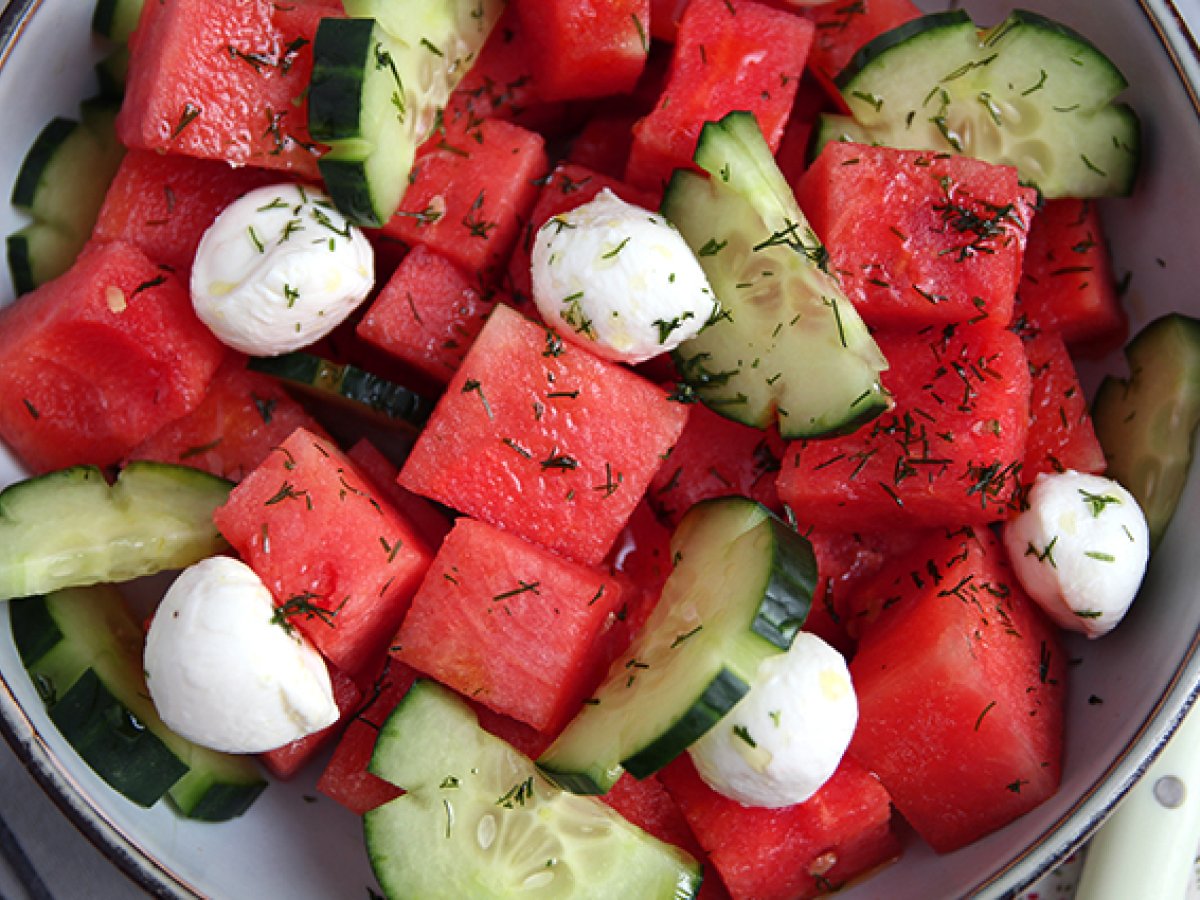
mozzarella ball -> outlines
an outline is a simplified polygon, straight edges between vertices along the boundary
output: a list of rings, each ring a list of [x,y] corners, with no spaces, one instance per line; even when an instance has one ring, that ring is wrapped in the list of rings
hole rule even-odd
[[[228,206],[206,231],[197,249],[191,276],[191,295],[197,315],[224,344],[252,356],[274,356],[304,347],[332,331],[366,298],[374,283],[373,249],[360,230],[346,221],[323,192],[291,183],[255,189]]]
[[[857,702],[845,660],[835,649],[813,634],[799,632],[789,650],[763,661],[747,694],[716,725],[690,747],[689,752],[702,779],[717,792],[747,806],[784,807],[808,800],[834,773],[852,737],[858,715]]]
[[[627,203],[606,188],[589,203],[550,219],[538,230],[532,252],[533,298],[545,322],[598,355],[621,362],[636,363],[668,351],[699,332],[720,310],[699,262],[678,231],[661,215]]]
[[[144,653],[144,666],[150,695],[163,721],[178,734],[206,747],[230,753],[260,752],[276,748],[333,724],[339,716],[327,667],[318,652],[286,623],[276,619],[273,598],[254,571],[240,561],[226,557],[211,557],[184,570],[168,589],[153,618]]]
[[[1039,475],[1028,496],[1028,508],[1005,525],[1004,542],[1018,578],[1028,594],[1063,628],[1079,631],[1093,638],[1108,632],[1122,619],[1134,598],[1144,577],[1149,555],[1149,535],[1145,517],[1135,498],[1118,483],[1105,477],[1068,471],[1061,473]]]

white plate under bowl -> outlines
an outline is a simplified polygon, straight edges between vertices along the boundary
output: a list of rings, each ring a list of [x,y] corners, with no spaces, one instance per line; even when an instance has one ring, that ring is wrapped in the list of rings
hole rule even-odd
[[[867,882],[838,894],[847,900],[1012,895],[1067,855],[1088,836],[1148,763],[1200,686],[1200,559],[1192,544],[1200,529],[1200,476],[1190,479],[1176,519],[1156,555],[1141,595],[1125,624],[1101,641],[1072,640],[1065,768],[1062,788],[1055,797],[1017,822],[966,848],[940,857],[913,841],[901,861]],[[373,883],[357,819],[312,791],[313,772],[293,785],[273,784],[247,815],[231,823],[212,825],[185,821],[161,805],[148,811],[133,806],[101,783],[57,734],[21,666],[3,608],[0,612],[0,727],[20,757],[69,816],[111,859],[147,889],[162,896],[247,898],[286,896],[293,900],[362,897]],[[1178,309],[1200,315],[1200,228],[1195,223],[1200,204],[1200,54],[1183,25],[1184,15],[1200,22],[1196,0],[1036,0],[1025,5],[1074,26],[1114,59],[1131,83],[1127,98],[1143,117],[1145,152],[1143,172],[1134,197],[1106,202],[1103,211],[1118,274],[1133,273],[1126,298],[1135,330],[1160,313]],[[11,185],[25,149],[52,115],[74,116],[77,102],[96,90],[91,64],[103,52],[89,34],[91,0],[12,0],[0,20],[0,186]],[[963,2],[979,23],[997,22],[1009,9],[993,0]],[[0,486],[21,477],[15,462],[0,449]],[[0,209],[0,232],[8,233],[23,224],[7,205]],[[0,304],[12,299],[6,271],[0,275]]]

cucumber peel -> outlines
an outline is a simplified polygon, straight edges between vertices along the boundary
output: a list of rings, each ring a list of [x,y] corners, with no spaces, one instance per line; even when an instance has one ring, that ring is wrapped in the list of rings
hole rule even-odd
[[[979,30],[960,9],[921,17],[882,34],[862,48],[836,80],[852,116],[823,115],[814,138],[815,152],[831,139],[973,156],[992,163],[1016,167],[1023,181],[1036,185],[1045,197],[1096,197],[1131,193],[1140,157],[1140,124],[1129,105],[1114,101],[1128,82],[1105,55],[1069,27],[1021,9],[991,29]]]
[[[1092,407],[1092,422],[1108,463],[1107,474],[1133,493],[1147,518],[1152,548],[1158,545],[1178,505],[1194,455],[1196,427],[1200,422],[1200,319],[1173,312],[1150,323],[1137,334],[1124,350],[1131,374],[1127,380],[1106,375],[1098,390]]]

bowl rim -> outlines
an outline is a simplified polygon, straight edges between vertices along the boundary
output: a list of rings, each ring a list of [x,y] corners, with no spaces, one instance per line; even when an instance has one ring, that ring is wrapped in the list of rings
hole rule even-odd
[[[1200,633],[1198,629],[1166,688],[1120,753],[1079,799],[1043,829],[1037,841],[976,885],[971,895],[1011,898],[1051,870],[1084,844],[1149,768],[1200,695]],[[97,849],[138,886],[155,896],[174,900],[206,897],[118,825],[64,765],[25,710],[4,673],[0,671],[0,731],[20,761],[67,818]],[[1194,11],[1190,25],[1183,8],[1189,0],[1138,0],[1138,4],[1161,44],[1199,120],[1200,116],[1200,43],[1191,28],[1200,26],[1200,10]],[[0,71],[7,64],[14,47],[45,0],[9,0],[0,11]]]

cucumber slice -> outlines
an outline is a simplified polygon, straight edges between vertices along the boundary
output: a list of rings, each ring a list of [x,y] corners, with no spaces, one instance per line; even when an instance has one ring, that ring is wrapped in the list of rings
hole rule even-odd
[[[670,540],[675,567],[666,584],[660,602],[626,654],[613,664],[603,684],[537,763],[559,785],[579,793],[604,793],[617,781],[623,767],[637,778],[647,777],[667,764],[716,723],[747,692],[762,659],[787,650],[810,610],[817,568],[810,543],[753,500],[737,497],[703,501],[687,513]]]
[[[92,586],[14,600],[10,605],[13,637],[20,656],[61,734],[101,778],[133,802],[149,807],[166,793],[187,816],[216,821],[239,815],[267,785],[251,759],[223,754],[197,746],[170,731],[159,718],[148,696],[141,665],[143,632],[119,593],[110,586]]]
[[[361,226],[378,227],[385,223],[398,207],[408,181],[417,146],[431,134],[450,93],[474,59],[503,8],[503,0],[485,0],[470,4],[444,0],[354,0],[346,5],[350,19],[325,18],[318,27],[313,46],[313,64],[308,101],[309,128],[313,138],[331,147],[320,161],[321,174],[335,204],[348,219]]]
[[[816,148],[833,139],[966,154],[994,163],[1016,166],[1023,180],[1036,185],[1046,197],[1092,197],[1127,194],[1132,190],[1140,153],[1140,129],[1137,116],[1127,105],[1111,102],[1128,84],[1117,68],[1091,43],[1067,27],[1030,12],[1018,10],[992,29],[979,31],[963,11],[929,14],[883,34],[862,48],[836,81],[853,117],[824,116],[816,138]]]
[[[14,642],[61,735],[105,782],[137,805],[152,806],[187,770],[185,763],[146,726],[156,715],[146,692],[140,666],[141,632],[119,593],[110,587],[89,587],[16,600],[10,605]]]
[[[689,856],[634,827],[601,802],[565,793],[546,782],[527,758],[479,727],[474,713],[459,698],[433,682],[420,680],[414,684],[381,730],[371,763],[371,771],[405,789],[407,794],[364,815],[367,851],[380,884],[389,897],[419,897],[425,900],[530,896],[545,898],[660,898],[676,900],[695,896],[701,883],[700,868]]]
[[[1200,422],[1200,319],[1173,312],[1150,323],[1136,335],[1124,351],[1131,371],[1128,379],[1104,377],[1091,408],[1094,427],[1108,462],[1107,474],[1135,495],[1147,518],[1152,549],[1158,544],[1175,511],[1193,459],[1196,427]]]
[[[8,236],[7,245],[9,264],[17,294],[26,292],[66,271],[90,236],[109,185],[125,151],[115,136],[116,104],[109,100],[95,99],[81,106],[82,122],[56,117],[44,127],[23,159],[10,199],[15,207],[30,214],[34,223]]]
[[[126,44],[138,24],[144,0],[97,0],[93,13],[92,28],[94,33],[120,44]]]
[[[851,431],[888,408],[890,401],[878,378],[888,364],[861,319],[826,268],[824,248],[801,212],[751,113],[735,112],[703,127],[694,159],[712,177],[676,170],[664,196],[662,210],[695,252],[722,307],[722,315],[673,353],[680,373],[707,405],[728,418],[764,429],[776,419],[784,438],[805,438]]]
[[[110,487],[97,467],[80,465],[16,483],[0,491],[0,600],[81,585],[121,581],[167,569],[182,568],[227,548],[212,522],[212,511],[227,499],[232,483],[197,469],[158,462],[140,461],[129,464]]]
[[[308,353],[294,352],[274,357],[250,358],[249,368],[275,377],[318,399],[332,400],[352,410],[392,424],[401,422],[418,428],[427,420],[433,408],[433,402],[404,386],[387,380],[348,364],[338,364]]]

